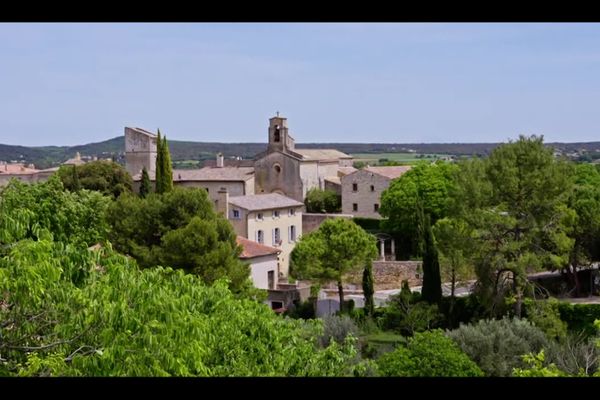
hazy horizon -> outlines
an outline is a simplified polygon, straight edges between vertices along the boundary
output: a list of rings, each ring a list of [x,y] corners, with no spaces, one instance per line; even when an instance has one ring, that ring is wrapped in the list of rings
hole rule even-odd
[[[297,143],[368,143],[397,144],[442,143],[494,143],[516,140],[521,133],[543,135],[546,142],[574,143],[599,141],[600,114],[594,108],[600,101],[600,23],[194,23],[115,23],[54,23],[50,24],[2,23],[0,27],[0,86],[1,144],[29,146],[72,146],[105,141],[121,135],[125,126],[137,126],[154,132],[158,127],[170,140],[231,143],[266,143],[268,119],[278,111],[288,119],[290,131]]]

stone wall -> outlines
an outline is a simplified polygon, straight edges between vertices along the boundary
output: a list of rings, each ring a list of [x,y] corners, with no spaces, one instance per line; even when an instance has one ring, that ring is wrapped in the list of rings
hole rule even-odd
[[[352,213],[357,217],[381,219],[381,215],[375,209],[375,204],[380,205],[380,200],[382,192],[389,187],[391,179],[363,169],[341,177],[342,203],[342,213]],[[355,212],[352,204],[357,204],[357,209]],[[355,183],[357,186],[357,191],[353,190]]]
[[[410,286],[421,286],[422,282],[421,261],[373,261],[373,273],[375,290],[401,289],[402,280],[408,280]],[[347,281],[353,287],[360,289],[362,282],[362,268],[359,272],[348,276]]]
[[[350,219],[354,216],[343,214],[334,214],[312,213],[302,213],[302,234],[306,234],[311,232],[317,229],[326,219],[331,218],[346,218]]]

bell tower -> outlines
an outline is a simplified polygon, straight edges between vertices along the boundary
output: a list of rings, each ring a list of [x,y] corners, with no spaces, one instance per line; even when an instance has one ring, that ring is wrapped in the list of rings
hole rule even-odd
[[[287,150],[294,150],[294,140],[289,134],[287,122],[287,118],[280,116],[278,111],[277,115],[269,119],[269,138],[268,151],[280,151],[284,152]]]

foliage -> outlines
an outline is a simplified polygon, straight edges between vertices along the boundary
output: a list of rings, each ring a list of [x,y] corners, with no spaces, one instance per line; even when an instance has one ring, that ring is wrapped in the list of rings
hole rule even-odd
[[[400,242],[405,241],[412,243],[414,255],[418,244],[416,229],[418,223],[416,210],[418,198],[422,201],[424,213],[431,215],[431,223],[435,224],[437,220],[446,216],[450,205],[450,199],[449,194],[452,189],[453,183],[452,176],[457,166],[444,162],[429,163],[421,161],[400,177],[391,181],[390,186],[381,194],[381,206],[379,211],[382,216],[389,218],[382,223],[382,228],[399,236]]]
[[[582,333],[577,334],[569,334],[560,342],[550,342],[547,351],[547,359],[558,367],[562,371],[574,376],[591,376],[595,373],[598,373],[598,369],[600,357],[600,349],[596,343],[597,337],[587,337]]]
[[[526,299],[525,304],[525,317],[545,333],[549,340],[563,341],[567,336],[567,323],[561,320],[559,308],[560,303],[555,299],[541,300],[537,301],[529,299]]]
[[[325,348],[333,342],[337,342],[339,344],[343,344],[348,336],[357,337],[358,335],[358,329],[352,318],[346,315],[333,315],[331,316],[326,316],[323,320],[323,333],[319,340],[320,345]]]
[[[569,332],[574,333],[582,333],[586,336],[592,336],[596,334],[597,330],[594,324],[595,320],[600,319],[600,304],[572,304],[564,302],[560,302],[558,306],[561,320],[566,322]]]
[[[369,218],[358,217],[354,217],[352,220],[358,225],[365,230],[371,232],[377,232],[381,230],[380,227],[381,219]]]
[[[163,138],[163,142],[161,146],[162,156],[161,161],[163,165],[162,168],[163,176],[162,174],[161,190],[159,193],[169,192],[173,190],[173,182],[172,163],[168,144],[166,134]]]
[[[159,265],[168,265],[174,268],[180,268],[198,275],[208,284],[226,276],[230,281],[230,286],[235,292],[249,288],[249,268],[237,259],[240,250],[237,245],[235,232],[227,220],[215,212],[205,190],[178,188],[162,195],[152,193],[145,198],[134,196],[122,196],[109,207],[108,220],[111,226],[110,238],[116,249],[135,258],[142,267],[153,267]]]
[[[447,322],[446,328],[451,329],[458,328],[461,323],[466,324],[470,323],[479,319],[486,314],[486,310],[479,302],[477,296],[472,294],[462,297],[443,297],[439,307],[440,312],[445,316],[446,324]]]
[[[479,368],[453,341],[445,336],[441,330],[435,330],[430,332],[418,333],[411,339],[406,347],[398,347],[395,351],[383,355],[378,361],[379,373],[383,376],[428,377],[476,377],[483,376],[483,372]]]
[[[453,339],[468,356],[484,371],[487,376],[509,376],[514,368],[523,368],[522,355],[532,352],[538,352],[547,346],[548,342],[543,332],[526,320],[517,318],[511,319],[505,317],[501,320],[480,320],[476,324],[462,325],[457,329],[449,332],[448,336]]]
[[[47,182],[32,184],[26,184],[16,180],[11,181],[2,191],[0,197],[0,252],[3,244],[9,244],[22,239],[39,239],[51,234],[56,241],[81,245],[86,247],[105,240],[107,235],[108,227],[105,221],[105,214],[110,200],[99,193],[86,190],[75,192],[64,191],[60,178],[54,174]]]
[[[78,166],[72,165],[64,165],[60,167],[57,173],[61,180],[65,189],[72,191],[77,191],[82,188],[85,189],[98,191],[105,195],[115,198],[119,197],[123,193],[130,193],[132,190],[132,179],[128,172],[120,165],[112,161],[101,160],[97,161],[92,161]]]
[[[145,167],[143,167],[142,172],[142,176],[139,193],[140,197],[144,198],[149,194],[152,192],[152,188],[150,179],[147,171]]]
[[[360,266],[373,259],[377,256],[376,239],[350,220],[335,218],[324,221],[317,230],[301,237],[291,254],[290,276],[300,279],[316,280],[322,283],[330,281],[337,282],[342,312],[344,303],[343,292],[343,276],[348,273],[357,270]]]
[[[517,377],[564,377],[568,375],[558,369],[555,364],[551,364],[548,366],[544,366],[545,357],[543,348],[538,354],[529,354],[523,355],[523,361],[529,365],[529,369],[515,368],[513,370],[512,376]]]
[[[527,137],[521,136],[518,141],[499,145],[482,164],[474,163],[457,176],[456,201],[469,197],[472,189],[475,193],[470,201],[470,207],[453,207],[460,211],[460,215],[475,231],[475,239],[478,244],[474,260],[475,269],[478,279],[477,291],[483,302],[487,304],[492,314],[496,305],[503,302],[506,294],[514,296],[514,312],[520,317],[522,301],[528,286],[526,273],[541,269],[559,269],[567,264],[573,241],[568,235],[572,226],[574,214],[565,204],[571,189],[571,170],[568,165],[555,159],[551,149],[544,147],[542,137]],[[478,178],[485,182],[475,182]]]
[[[397,295],[391,297],[388,306],[385,310],[383,315],[380,319],[383,328],[389,330],[393,330],[407,336],[412,336],[416,332],[420,332],[437,327],[438,324],[441,320],[437,305],[431,305],[421,301],[421,297],[419,293],[411,293],[407,282],[404,280],[401,292]]]
[[[424,224],[424,235],[423,239],[424,245],[423,264],[423,280],[421,293],[423,300],[431,304],[439,304],[441,300],[442,295],[440,269],[437,249],[433,235],[430,220],[430,216],[426,214]]]
[[[322,190],[318,188],[313,188],[308,191],[304,202],[308,213],[337,213],[341,212],[341,196],[332,190]]]
[[[27,239],[15,244],[8,254],[0,259],[0,321],[0,351],[2,355],[2,369],[11,375],[32,376],[327,376],[352,375],[365,372],[365,366],[356,365],[355,339],[348,337],[342,345],[335,342],[322,350],[317,341],[323,331],[321,322],[284,319],[274,314],[267,306],[248,299],[236,299],[223,281],[218,281],[211,287],[206,286],[196,276],[168,268],[138,269],[133,261],[106,248],[94,252],[44,240],[36,241]]]
[[[374,293],[374,284],[372,268],[372,264],[369,260],[366,265],[363,272],[362,285],[365,302],[364,308],[367,315],[373,315],[374,305],[373,295]]]
[[[156,155],[157,153],[155,164],[155,193],[164,193],[164,187],[163,189],[165,171],[164,170],[164,164],[163,160],[164,158],[164,154],[162,149],[163,143],[161,133],[159,128],[157,131],[157,140]]]
[[[316,298],[310,298],[304,302],[300,302],[293,307],[291,307],[285,311],[285,315],[291,318],[302,319],[315,319],[315,304]]]

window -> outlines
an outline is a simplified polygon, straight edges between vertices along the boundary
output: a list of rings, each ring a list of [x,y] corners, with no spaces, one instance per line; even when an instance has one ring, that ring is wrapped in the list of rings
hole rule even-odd
[[[233,219],[240,219],[240,211],[236,209],[235,209],[232,211]]]
[[[273,245],[276,246],[281,245],[280,230],[279,228],[275,228],[273,231]]]
[[[274,289],[274,271],[268,271],[268,288],[270,289]]]
[[[353,211],[358,211],[358,205],[357,203],[353,203]]]
[[[278,173],[282,172],[281,171],[281,168],[279,164],[275,164],[274,166],[274,170]]]
[[[280,143],[280,129],[279,125],[277,125],[275,126],[274,137],[274,142],[278,143],[279,141]]]
[[[293,225],[289,227],[289,241],[294,242],[296,241],[296,227]]]
[[[261,220],[261,222],[264,218],[263,219],[263,214],[261,213],[257,213],[256,218],[257,220]]]
[[[211,193],[209,191],[209,188],[207,187],[203,188],[205,189],[207,193]]]
[[[293,209],[289,209],[289,216],[294,216],[295,214],[295,209],[291,208]]]
[[[374,185],[371,185],[370,188],[371,192],[374,192],[375,190],[375,189]]]
[[[358,191],[358,187],[357,183],[353,183],[352,188],[353,192],[357,192]]]
[[[274,210],[276,211],[273,211],[273,218],[279,218],[280,216],[280,212],[278,210]]]
[[[379,208],[379,204],[374,204],[374,211],[377,212],[378,212]]]
[[[283,308],[283,302],[273,301],[271,304],[271,308],[274,310],[278,310]]]
[[[256,241],[259,243],[263,244],[264,242],[264,232],[262,230],[258,230],[256,236]]]

